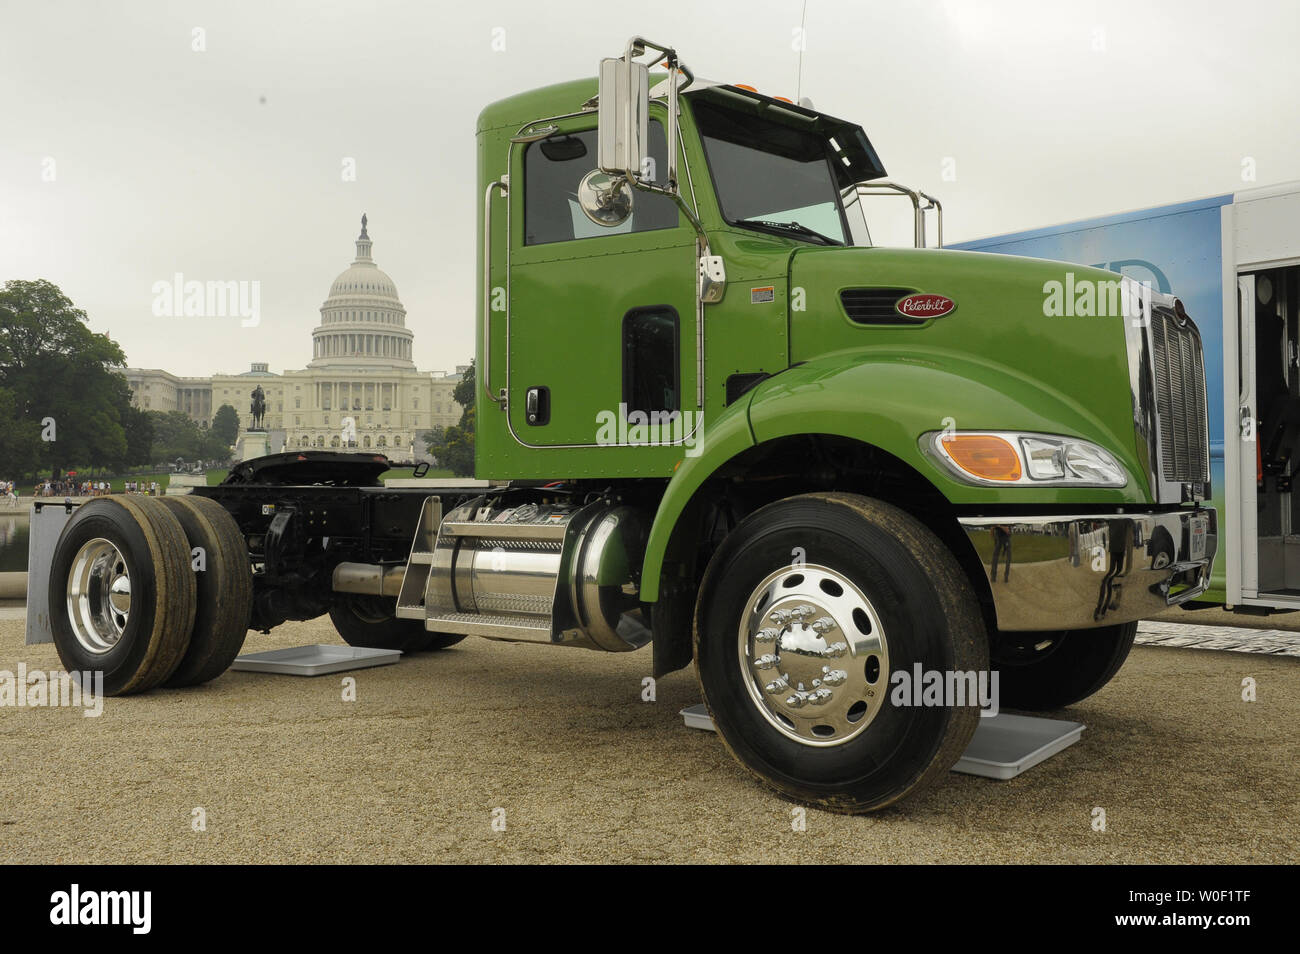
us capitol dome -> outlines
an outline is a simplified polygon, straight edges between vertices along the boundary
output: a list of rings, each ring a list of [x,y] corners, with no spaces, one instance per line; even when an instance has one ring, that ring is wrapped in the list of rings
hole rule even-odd
[[[459,364],[455,372],[435,374],[417,369],[413,359],[413,332],[406,327],[406,312],[392,278],[374,263],[367,217],[363,214],[353,262],[333,280],[311,333],[312,356],[305,368],[274,373],[266,361],[251,362],[250,371],[196,378],[180,377],[159,369],[125,369],[135,406],[158,411],[180,410],[206,428],[222,405],[231,405],[239,415],[241,435],[252,426],[251,393],[259,385],[263,390],[266,408],[263,426],[269,433],[268,450],[332,449],[361,452],[380,451],[395,459],[428,459],[421,435],[433,427],[459,424],[462,410],[451,394],[467,367]]]
[[[320,308],[321,324],[313,330],[313,357],[308,368],[388,368],[415,369],[412,357],[412,332],[405,327],[406,311],[399,298],[395,283],[373,260],[367,218],[363,214],[361,231],[356,241],[356,259],[332,283],[328,297]]]

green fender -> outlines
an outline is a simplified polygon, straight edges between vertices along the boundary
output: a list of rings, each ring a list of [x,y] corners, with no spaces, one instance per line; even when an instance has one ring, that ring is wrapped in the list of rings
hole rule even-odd
[[[912,347],[905,351],[870,349],[839,352],[793,367],[763,382],[704,426],[704,437],[676,470],[661,500],[649,535],[641,583],[641,600],[657,601],[663,562],[676,523],[700,487],[728,462],[755,445],[799,434],[821,434],[856,440],[885,451],[922,474],[953,504],[1078,505],[1085,508],[1145,504],[1151,499],[1134,431],[1116,432],[1086,406],[1025,371],[968,354]],[[1095,442],[1111,452],[1130,475],[1126,487],[1116,489],[1043,487],[985,487],[959,483],[921,452],[918,441],[921,434],[950,426],[958,430],[1014,430],[1074,436]]]

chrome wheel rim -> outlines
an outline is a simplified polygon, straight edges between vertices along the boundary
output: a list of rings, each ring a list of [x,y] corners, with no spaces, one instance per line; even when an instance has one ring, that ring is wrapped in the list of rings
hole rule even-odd
[[[864,594],[842,574],[821,565],[791,565],[769,575],[753,590],[744,606],[738,634],[739,660],[750,699],[766,721],[786,737],[810,747],[841,746],[864,731],[879,712],[886,698],[889,675],[887,640],[879,615]]]
[[[131,608],[131,587],[129,567],[123,554],[110,540],[95,537],[83,545],[72,561],[67,584],[67,614],[75,638],[86,651],[97,655],[107,653],[117,645],[127,625]]]

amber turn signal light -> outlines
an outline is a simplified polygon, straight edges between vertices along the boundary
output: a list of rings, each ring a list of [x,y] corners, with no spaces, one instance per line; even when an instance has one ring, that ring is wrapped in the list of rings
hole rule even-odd
[[[1007,481],[1018,481],[1022,474],[1020,457],[1009,441],[993,435],[952,435],[941,439],[942,448],[949,458],[960,468],[973,476],[986,480]]]

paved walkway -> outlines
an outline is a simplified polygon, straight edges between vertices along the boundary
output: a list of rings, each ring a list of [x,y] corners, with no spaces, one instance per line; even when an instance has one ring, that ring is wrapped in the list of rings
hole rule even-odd
[[[1136,644],[1172,648],[1185,648],[1253,653],[1288,656],[1300,656],[1300,633],[1274,629],[1260,629],[1175,623],[1147,620],[1139,623]]]

